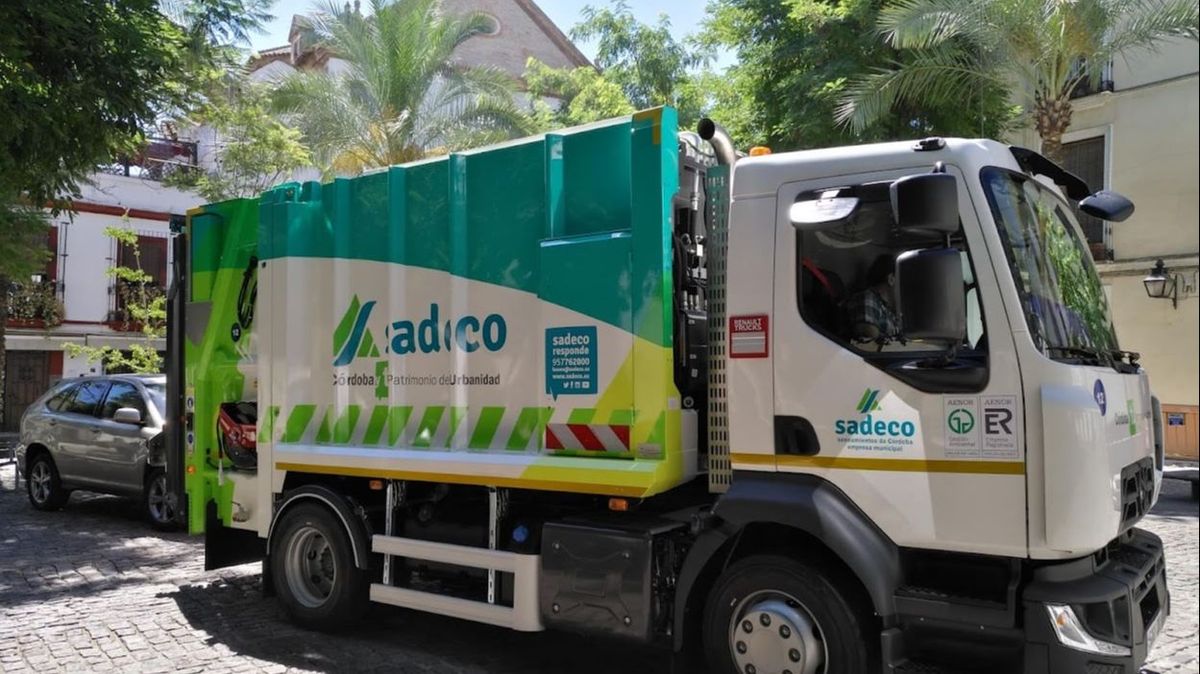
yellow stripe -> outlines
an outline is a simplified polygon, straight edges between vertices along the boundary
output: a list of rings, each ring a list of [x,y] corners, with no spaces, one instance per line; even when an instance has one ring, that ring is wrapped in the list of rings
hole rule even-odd
[[[730,456],[733,463],[746,465],[880,471],[1009,475],[1025,475],[1025,466],[1024,462],[955,460],[850,458],[846,457],[775,455],[734,453]]]
[[[277,462],[275,468],[279,470],[321,474],[460,484],[565,492],[639,497],[647,493],[643,487],[609,484],[584,483],[505,477],[456,474],[419,471],[405,471],[281,462]]]

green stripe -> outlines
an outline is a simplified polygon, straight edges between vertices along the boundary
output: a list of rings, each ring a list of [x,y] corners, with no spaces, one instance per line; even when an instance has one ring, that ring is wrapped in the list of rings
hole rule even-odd
[[[864,409],[864,406],[868,398],[871,394],[871,389],[867,388],[864,392],[862,396],[858,402],[855,407],[856,410],[861,411]]]
[[[633,410],[627,409],[620,409],[618,410],[614,410],[610,415],[608,423],[612,425],[617,425],[632,426],[634,422],[634,415]]]
[[[357,424],[361,411],[360,405],[346,405],[346,407],[331,426],[330,418],[336,408],[332,406],[327,408],[316,436],[316,442],[320,444],[349,444]]]
[[[300,404],[295,406],[289,414],[281,441],[288,443],[295,443],[300,441],[312,418],[315,412],[315,405],[309,404]]]
[[[333,335],[333,357],[337,356],[348,338],[358,313],[360,306],[359,300],[356,295],[352,297],[350,306],[335,328]]]
[[[508,440],[506,447],[510,450],[523,450],[527,448],[532,437],[537,434],[537,447],[542,447],[544,443],[544,428],[553,412],[553,407],[538,408],[534,407],[527,407],[522,409]]]
[[[449,426],[446,443],[448,447],[452,447],[455,434],[462,420],[467,417],[468,408],[464,407],[450,407],[450,413]]]
[[[363,438],[363,445],[375,445],[380,444],[384,428],[388,428],[388,446],[395,445],[401,436],[411,415],[412,406],[391,406],[379,405],[374,407]]]
[[[429,447],[431,444],[445,410],[445,406],[431,406],[427,408],[422,416],[411,444],[415,447]]]
[[[596,410],[592,408],[576,408],[570,412],[567,423],[574,424],[590,424],[596,414]]]
[[[490,447],[498,427],[503,417],[506,408],[493,406],[483,407],[470,438],[468,446],[473,449],[485,449]]]

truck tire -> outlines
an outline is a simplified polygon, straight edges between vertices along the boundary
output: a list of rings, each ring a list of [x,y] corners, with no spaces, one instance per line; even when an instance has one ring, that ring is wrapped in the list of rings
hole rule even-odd
[[[779,674],[784,671],[793,674],[866,674],[880,671],[877,659],[878,631],[871,628],[872,616],[847,590],[840,578],[823,568],[776,555],[755,555],[738,561],[723,572],[709,595],[704,614],[703,636],[706,659],[712,674]]]
[[[306,628],[324,631],[336,631],[347,627],[362,616],[368,604],[369,583],[366,573],[356,566],[349,537],[339,521],[328,509],[318,503],[300,503],[286,510],[273,536],[270,563],[278,598],[290,618],[296,623]]]
[[[30,502],[36,509],[46,511],[59,510],[65,505],[71,493],[62,486],[61,480],[53,459],[44,451],[40,451],[29,460],[26,473],[27,494]]]

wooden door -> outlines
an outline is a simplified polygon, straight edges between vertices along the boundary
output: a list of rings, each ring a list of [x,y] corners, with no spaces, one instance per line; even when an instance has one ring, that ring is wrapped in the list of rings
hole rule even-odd
[[[1198,406],[1162,404],[1165,455],[1169,458],[1195,460],[1200,456],[1200,433],[1198,427]]]
[[[50,368],[49,353],[44,351],[8,351],[6,355],[7,371],[4,387],[4,417],[0,429],[5,432],[19,432],[19,421],[26,408],[48,389],[49,384]]]

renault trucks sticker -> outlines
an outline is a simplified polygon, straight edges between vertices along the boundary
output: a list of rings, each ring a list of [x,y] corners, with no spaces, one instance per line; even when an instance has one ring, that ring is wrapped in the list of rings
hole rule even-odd
[[[918,418],[916,410],[907,407],[902,411],[885,409],[883,401],[891,399],[893,405],[900,406],[898,400],[888,392],[876,389],[866,388],[855,406],[856,416],[834,420],[833,426],[837,441],[846,449],[877,452],[901,452],[918,444]]]
[[[757,315],[735,316],[729,317],[729,342],[728,353],[730,358],[766,358],[769,354],[768,316],[764,314]]]

